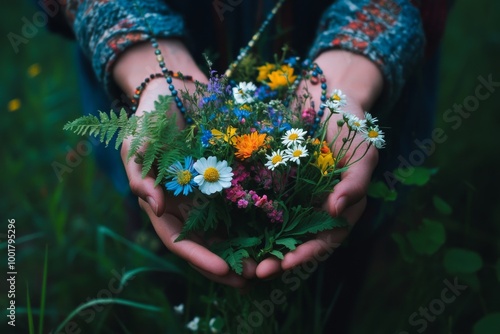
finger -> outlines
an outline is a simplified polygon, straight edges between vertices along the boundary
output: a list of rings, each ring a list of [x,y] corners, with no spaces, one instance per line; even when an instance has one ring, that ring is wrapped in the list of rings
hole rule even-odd
[[[340,216],[345,209],[363,199],[366,195],[373,171],[376,166],[378,160],[378,156],[377,152],[369,152],[363,159],[350,166],[341,176],[341,181],[335,185],[332,194],[328,197],[326,209],[333,217]]]
[[[227,285],[236,288],[240,289],[244,288],[247,284],[247,279],[233,272],[230,272],[224,276],[216,275],[211,272],[202,269],[192,264],[190,265],[204,276],[209,279],[215,282]]]
[[[243,260],[243,269],[242,276],[247,279],[251,279],[256,277],[256,272],[257,264],[253,259],[247,258]]]
[[[125,167],[126,173],[129,181],[129,185],[132,192],[142,199],[147,202],[156,216],[161,216],[165,210],[164,190],[159,186],[155,186],[155,177],[153,171],[150,171],[143,179],[142,174],[142,165],[136,163],[134,157],[128,159],[128,156],[131,140],[132,139],[128,138],[123,141],[121,152],[122,160]]]
[[[341,244],[348,235],[348,228],[335,228],[335,229],[318,234],[317,238],[306,242],[300,245],[294,250],[286,254],[281,264],[281,267],[283,271],[289,270],[299,265],[308,261],[312,261],[317,263],[326,260]]]
[[[265,259],[259,263],[256,269],[256,276],[261,279],[268,279],[280,274],[281,272],[281,260],[273,256],[266,259]]]
[[[229,274],[229,268],[225,261],[202,245],[189,239],[186,239],[176,242],[175,241],[181,232],[183,224],[177,217],[169,213],[165,213],[162,217],[157,217],[152,211],[151,206],[142,204],[151,221],[156,232],[167,248],[175,254],[189,262],[200,269],[217,276],[223,276]]]

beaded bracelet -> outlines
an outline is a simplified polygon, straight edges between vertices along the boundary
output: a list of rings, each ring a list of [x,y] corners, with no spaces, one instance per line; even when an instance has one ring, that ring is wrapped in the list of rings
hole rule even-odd
[[[137,86],[132,97],[130,100],[131,105],[130,110],[129,116],[137,111],[137,107],[139,103],[140,97],[144,89],[151,80],[158,78],[166,77],[166,75],[162,73],[152,73],[142,81],[139,86]],[[183,73],[177,72],[167,71],[168,78],[174,78],[193,82],[192,76],[186,75],[181,74]]]

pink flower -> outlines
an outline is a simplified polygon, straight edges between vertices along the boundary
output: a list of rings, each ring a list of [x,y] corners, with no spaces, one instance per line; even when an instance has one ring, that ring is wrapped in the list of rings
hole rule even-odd
[[[255,206],[258,207],[263,207],[267,204],[269,204],[267,197],[267,195],[263,195],[263,196],[253,201],[255,201]]]
[[[248,201],[242,198],[243,199],[238,200],[237,205],[238,203],[238,208],[246,208],[248,205],[249,204]]]
[[[316,113],[314,109],[312,108],[306,108],[308,109],[304,109],[302,113],[302,117],[305,123],[309,124],[313,124],[316,116]]]

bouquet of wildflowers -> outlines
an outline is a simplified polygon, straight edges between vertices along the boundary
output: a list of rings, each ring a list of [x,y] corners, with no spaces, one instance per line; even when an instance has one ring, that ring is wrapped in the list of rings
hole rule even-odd
[[[333,90],[328,98],[325,91],[319,110],[315,110],[307,91],[297,95],[298,82],[304,80],[319,84],[326,90],[326,83],[321,78],[321,70],[313,64],[301,63],[294,57],[252,67],[249,77],[236,81],[212,71],[207,85],[197,83],[194,92],[180,92],[186,108],[185,115],[188,126],[184,129],[177,129],[174,116],[166,114],[174,98],[167,96],[160,96],[153,110],[139,117],[134,115],[128,118],[124,110],[118,115],[101,112],[99,117],[85,116],[67,124],[64,128],[83,134],[97,135],[107,145],[116,134],[116,149],[125,137],[134,136],[128,158],[133,157],[142,164],[144,176],[154,167],[158,183],[173,195],[185,197],[193,203],[186,210],[184,229],[178,239],[189,238],[191,233],[201,233],[208,237],[217,235],[221,241],[212,245],[212,251],[224,258],[234,271],[241,274],[243,258],[252,258],[259,261],[268,256],[280,258],[316,233],[325,230],[346,226],[345,220],[332,217],[319,207],[340,179],[340,174],[357,161],[350,161],[346,155],[349,150],[367,150],[372,145],[381,148],[384,144],[383,134],[376,121],[368,112],[363,120],[344,111],[346,97],[340,90]],[[336,125],[337,133],[327,141],[327,127],[333,114],[340,114],[341,118]],[[360,135],[364,140],[353,140]]]

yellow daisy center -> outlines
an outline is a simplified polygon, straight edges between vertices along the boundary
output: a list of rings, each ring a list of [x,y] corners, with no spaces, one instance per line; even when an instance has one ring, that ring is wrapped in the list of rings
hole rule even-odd
[[[191,180],[192,176],[191,172],[187,170],[182,170],[184,171],[179,171],[177,174],[177,181],[180,185],[184,185],[188,184]]]
[[[339,95],[338,94],[334,94],[332,98],[334,100],[340,101],[341,99]]]
[[[289,136],[289,140],[297,140],[299,136],[297,135],[299,134],[293,133]]]
[[[379,134],[378,132],[374,130],[370,130],[368,133],[368,137],[372,138],[376,138],[380,135]]]
[[[293,156],[296,157],[300,157],[302,155],[302,151],[300,150],[296,150],[293,152]]]
[[[275,165],[282,161],[283,160],[281,156],[279,155],[274,156],[271,160],[272,164]]]
[[[354,122],[354,124],[356,127],[360,127],[362,125],[358,122]]]
[[[204,179],[209,182],[214,182],[218,181],[220,177],[219,172],[216,168],[212,167],[208,167],[205,171],[203,175]]]

